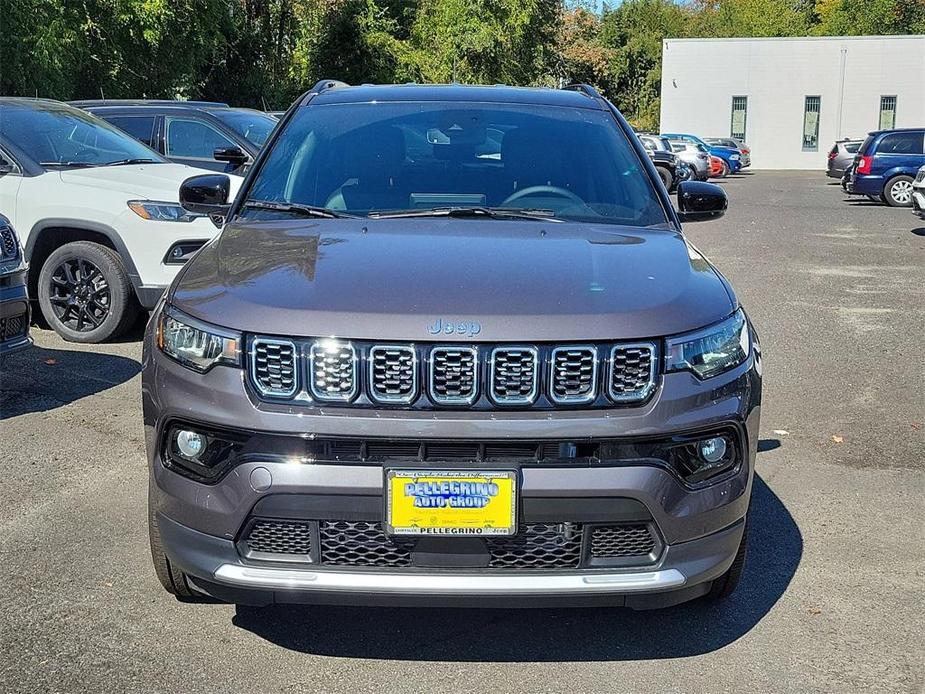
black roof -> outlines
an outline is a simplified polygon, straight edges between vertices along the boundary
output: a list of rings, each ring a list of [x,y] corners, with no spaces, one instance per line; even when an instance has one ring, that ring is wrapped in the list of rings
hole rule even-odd
[[[327,81],[322,83],[302,100],[303,106],[311,96],[311,104],[357,103],[377,101],[403,102],[422,101],[448,101],[526,104],[580,108],[601,109],[602,103],[589,92],[581,89],[563,89],[515,87],[503,85],[479,86],[454,84],[417,84],[348,86],[337,82]]]

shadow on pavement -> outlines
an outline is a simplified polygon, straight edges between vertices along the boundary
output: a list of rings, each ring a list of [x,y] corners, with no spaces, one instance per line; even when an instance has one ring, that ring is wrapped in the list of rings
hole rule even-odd
[[[90,352],[50,349],[34,346],[26,350],[5,356],[0,361],[0,420],[27,413],[51,410],[118,385],[134,377],[140,370],[140,363],[127,357]]]
[[[337,657],[460,662],[530,662],[609,661],[689,657],[720,649],[745,635],[771,610],[788,586],[800,562],[803,549],[803,538],[792,516],[768,486],[755,475],[749,527],[750,549],[741,586],[727,601],[713,604],[700,600],[660,611],[636,612],[622,608],[496,610],[416,608],[340,608],[325,606],[276,606],[260,609],[239,607],[232,623],[280,646],[300,652]]]

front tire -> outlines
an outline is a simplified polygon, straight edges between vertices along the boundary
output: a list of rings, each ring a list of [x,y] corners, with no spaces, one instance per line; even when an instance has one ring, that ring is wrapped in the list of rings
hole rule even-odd
[[[108,247],[90,241],[79,241],[66,244],[53,252],[43,264],[38,281],[38,299],[42,312],[50,327],[66,340],[81,343],[98,343],[119,336],[133,323],[137,316],[137,307],[131,284],[118,254]]]
[[[900,175],[890,179],[884,190],[884,198],[888,205],[895,207],[912,207],[913,178],[905,175]]]
[[[671,173],[663,167],[659,166],[660,167],[656,167],[658,173],[666,189],[670,191],[672,185],[673,179]]]
[[[748,522],[746,518],[742,539],[732,564],[728,570],[721,576],[713,581],[712,585],[709,592],[705,597],[711,601],[716,601],[724,599],[731,595],[736,589],[740,582],[743,573],[744,565],[747,553],[748,541]]]
[[[185,574],[171,563],[169,559],[162,549],[156,515],[149,502],[148,528],[149,532],[149,541],[155,572],[159,581],[167,592],[179,598],[190,599],[199,596],[190,587]]]
[[[721,160],[721,171],[719,175],[720,178],[726,178],[730,173],[730,168],[728,164],[723,160]]]

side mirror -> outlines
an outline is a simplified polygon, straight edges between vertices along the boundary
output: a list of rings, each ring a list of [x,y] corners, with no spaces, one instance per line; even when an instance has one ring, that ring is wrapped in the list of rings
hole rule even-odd
[[[229,176],[222,174],[205,174],[188,178],[181,184],[179,192],[179,200],[182,207],[190,213],[213,216],[225,216],[230,208],[230,203],[229,199],[231,182]]]
[[[249,160],[249,156],[241,148],[236,147],[216,148],[213,152],[213,157],[215,160],[229,163],[236,167],[243,165]]]
[[[718,185],[697,181],[684,181],[678,185],[678,215],[681,222],[696,222],[717,219],[723,216],[728,206],[728,201],[724,190]]]

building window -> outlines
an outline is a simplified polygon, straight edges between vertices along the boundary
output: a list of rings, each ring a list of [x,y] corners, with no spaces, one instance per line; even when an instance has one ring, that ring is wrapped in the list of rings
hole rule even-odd
[[[747,96],[732,96],[732,106],[730,136],[735,139],[746,140]]]
[[[805,96],[802,148],[803,151],[818,151],[819,119],[821,100],[820,96]]]
[[[881,96],[880,101],[880,110],[879,129],[884,130],[895,129],[896,108],[897,96],[893,95],[891,96]]]

